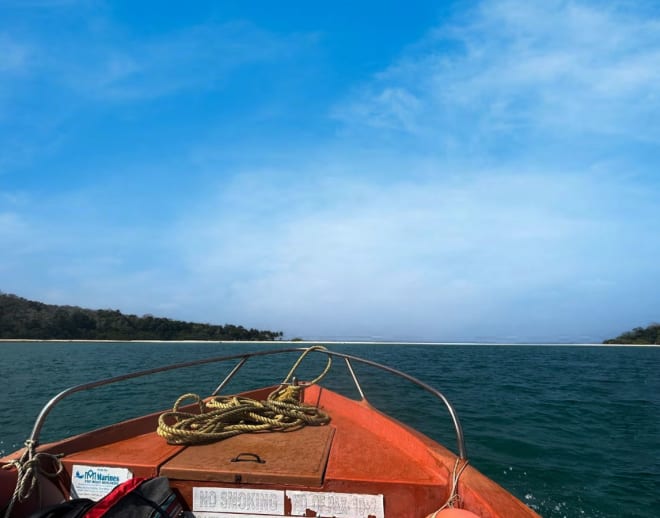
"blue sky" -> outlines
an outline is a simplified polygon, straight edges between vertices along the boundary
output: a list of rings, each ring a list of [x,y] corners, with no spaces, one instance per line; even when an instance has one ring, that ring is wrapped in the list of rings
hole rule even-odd
[[[212,323],[281,330],[290,338],[468,341],[597,341],[660,319],[660,9],[656,2],[522,1],[462,2],[194,2],[182,8],[180,3],[55,0],[5,0],[0,3],[0,290],[36,300]]]

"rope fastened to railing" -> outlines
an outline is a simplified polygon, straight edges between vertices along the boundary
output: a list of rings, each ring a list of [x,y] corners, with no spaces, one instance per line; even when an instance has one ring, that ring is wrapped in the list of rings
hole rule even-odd
[[[458,489],[459,478],[468,465],[468,460],[457,458],[452,472],[450,493],[446,502],[438,509],[426,517],[429,518],[436,518],[438,514],[444,509],[461,507],[461,498]]]
[[[302,353],[278,388],[263,401],[234,396],[217,396],[205,401],[196,394],[185,394],[178,398],[171,411],[159,415],[157,433],[170,444],[183,445],[203,444],[217,441],[241,434],[268,431],[291,431],[308,425],[313,426],[325,425],[330,421],[330,417],[318,408],[301,402],[300,393],[303,387],[292,382],[295,372],[307,354],[315,350],[326,350],[321,346],[315,346],[307,349]],[[199,413],[182,412],[180,408],[184,402],[192,400],[198,405]],[[305,386],[313,385],[322,380],[331,367],[332,360],[330,355],[324,369],[319,376]]]
[[[17,468],[17,482],[12,497],[4,514],[4,518],[9,518],[13,510],[15,504],[26,501],[32,494],[34,490],[40,491],[39,482],[39,474],[51,478],[55,478],[61,474],[64,469],[60,460],[60,455],[55,455],[48,453],[35,451],[36,445],[34,441],[28,439],[25,443],[25,450],[19,459],[8,462],[1,467],[5,469]],[[48,471],[42,467],[44,461],[49,462],[55,467],[55,471]]]

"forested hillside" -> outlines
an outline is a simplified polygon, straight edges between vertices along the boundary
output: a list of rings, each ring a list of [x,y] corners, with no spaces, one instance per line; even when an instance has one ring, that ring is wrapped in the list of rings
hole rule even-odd
[[[187,322],[155,317],[148,315],[141,317],[134,315],[126,315],[117,310],[104,309],[94,310],[71,306],[51,305],[29,300],[10,294],[0,293],[0,338],[11,339],[62,339],[153,340],[253,340],[266,341],[278,339],[282,336],[281,332],[265,331],[233,325],[212,325]]]
[[[604,341],[605,344],[660,344],[660,324],[654,323],[645,328],[639,327],[624,333],[615,338]]]

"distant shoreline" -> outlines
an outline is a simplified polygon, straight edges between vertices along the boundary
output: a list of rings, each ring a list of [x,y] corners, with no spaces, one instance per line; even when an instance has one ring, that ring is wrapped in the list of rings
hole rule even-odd
[[[274,344],[306,346],[312,344],[353,345],[395,345],[400,346],[415,345],[438,346],[533,346],[537,347],[548,346],[612,347],[660,347],[660,344],[613,344],[591,343],[520,343],[498,342],[428,342],[394,341],[332,340],[287,340],[265,341],[239,340],[121,340],[111,340],[105,339],[101,340],[69,339],[14,339],[0,338],[0,343],[36,343],[40,342],[55,343],[166,343],[194,344],[198,343],[221,344],[258,344],[269,345]]]

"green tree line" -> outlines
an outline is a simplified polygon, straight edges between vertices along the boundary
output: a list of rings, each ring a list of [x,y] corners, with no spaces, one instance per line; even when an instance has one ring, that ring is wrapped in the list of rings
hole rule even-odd
[[[606,340],[603,342],[606,344],[635,344],[639,345],[648,344],[660,344],[660,324],[654,323],[645,328],[637,327],[630,331],[624,333],[615,338]]]
[[[283,332],[252,329],[247,329],[239,325],[214,325],[186,322],[147,315],[140,317],[108,309],[94,310],[71,306],[51,305],[25,299],[15,295],[0,293],[0,338],[11,339],[35,339],[128,340],[245,340],[267,341],[282,338]]]

